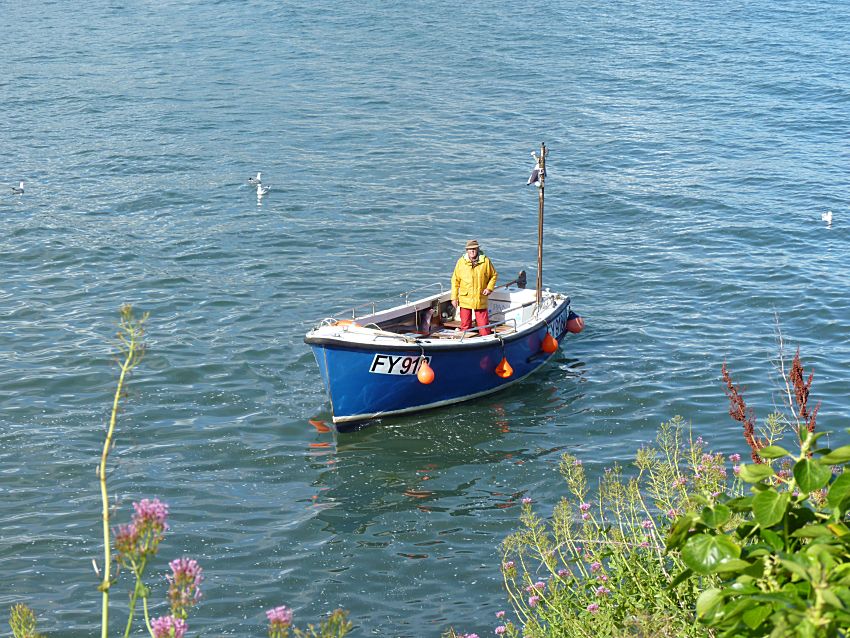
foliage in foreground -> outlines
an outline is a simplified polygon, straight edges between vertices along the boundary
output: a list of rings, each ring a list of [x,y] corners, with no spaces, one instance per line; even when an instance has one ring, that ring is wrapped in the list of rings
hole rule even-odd
[[[751,486],[748,495],[721,498],[698,511],[685,513],[677,521],[667,541],[668,548],[679,551],[687,567],[683,579],[694,573],[719,577],[720,582],[700,593],[696,608],[699,619],[721,636],[829,638],[847,635],[850,624],[850,529],[846,523],[850,504],[850,445],[833,449],[821,444],[823,433],[814,433],[817,408],[809,409],[808,402],[812,373],[805,382],[798,350],[786,383],[797,438],[797,452],[748,437],[754,462],[740,467],[740,478]],[[755,420],[724,368],[724,376],[734,411],[737,405],[745,431]]]
[[[167,576],[169,614],[151,618],[148,605],[150,589],[145,583],[145,572],[150,562],[156,555],[168,529],[168,505],[154,498],[133,503],[134,512],[129,523],[110,529],[111,515],[106,478],[108,474],[107,461],[115,442],[114,438],[121,399],[125,397],[125,389],[129,374],[141,362],[144,352],[144,324],[148,315],[136,319],[130,306],[124,306],[121,310],[118,338],[121,358],[118,362],[120,372],[106,434],[97,471],[101,490],[104,555],[102,567],[94,564],[95,570],[102,579],[98,588],[102,595],[101,636],[106,638],[108,634],[111,588],[117,581],[119,572],[112,570],[113,562],[134,576],[134,583],[130,596],[124,638],[128,637],[133,626],[138,602],[142,601],[144,625],[151,638],[184,638],[188,629],[188,612],[200,601],[203,570],[194,559],[183,557],[170,561],[171,574]],[[295,638],[342,638],[352,629],[352,623],[347,620],[347,612],[337,609],[316,627],[311,624],[303,631],[292,626],[292,611],[283,605],[266,611],[269,638],[289,638],[290,630]],[[44,638],[37,631],[35,613],[24,603],[11,607],[9,624],[15,638]]]
[[[686,423],[679,416],[661,426],[654,446],[641,449],[636,456],[637,476],[627,479],[619,466],[606,471],[597,489],[591,492],[581,459],[565,453],[559,466],[569,492],[555,508],[551,520],[545,521],[533,511],[531,499],[523,499],[522,528],[504,541],[503,577],[523,636],[705,636],[706,630],[694,624],[693,608],[699,591],[694,581],[673,581],[685,567],[677,556],[664,553],[664,532],[679,513],[693,508],[696,501],[708,498],[726,488],[727,474],[725,458],[708,451],[702,439],[692,439]],[[495,633],[510,636],[520,636],[519,626],[502,620]]]

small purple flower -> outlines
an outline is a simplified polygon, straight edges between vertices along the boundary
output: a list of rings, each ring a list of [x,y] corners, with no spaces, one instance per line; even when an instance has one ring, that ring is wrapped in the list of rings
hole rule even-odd
[[[600,586],[596,588],[596,592],[595,592],[597,596],[606,596],[610,593],[610,589],[604,586]]]
[[[582,520],[589,520],[590,516],[588,513],[583,513],[581,516]]]
[[[566,569],[563,568],[558,570],[557,575],[562,578],[566,577],[569,573],[570,572]]]
[[[604,583],[608,582],[608,576],[605,574],[601,574],[597,577],[599,581]]]
[[[528,598],[528,605],[533,608],[537,606],[540,600],[540,596],[535,595]]]
[[[741,455],[737,453],[734,453],[728,456],[729,460],[733,463],[739,463],[741,459]]]
[[[695,445],[699,446],[704,444],[704,442],[701,436],[698,436],[695,442]]]
[[[168,505],[155,498],[151,499],[143,499],[139,502],[133,502],[134,513],[129,525],[121,525],[113,532],[115,539],[115,546],[122,563],[134,562],[144,557],[156,554],[160,543],[164,537],[164,532],[170,528],[167,523]]]
[[[283,627],[291,625],[293,613],[291,609],[286,606],[278,606],[265,612],[269,623]]]
[[[587,611],[594,614],[598,612],[599,606],[597,603],[592,603],[587,606]]]
[[[686,485],[688,480],[684,477],[679,477],[673,481],[673,487],[676,488],[682,487]]]
[[[584,512],[588,512],[591,507],[590,503],[586,502],[582,502],[580,505],[580,511]]]
[[[650,543],[647,541],[642,541],[639,546],[644,549],[648,549],[650,547]]]
[[[537,581],[533,586],[536,590],[541,591],[545,589],[546,585],[545,583],[541,581]]]
[[[495,613],[496,617],[501,619],[505,617],[506,612],[502,610],[499,611]]]
[[[524,497],[521,502],[523,503],[521,504],[527,505],[531,504],[533,502],[531,498],[529,497]]]
[[[494,633],[498,635],[503,635],[506,631],[506,626],[502,625],[495,627],[495,631]]]
[[[582,461],[579,459],[574,459],[573,464],[574,467],[578,467],[582,466]]]
[[[734,465],[732,469],[733,469],[733,472],[736,476],[739,475],[740,471],[740,466],[738,465]]]
[[[149,522],[167,530],[168,505],[156,498],[152,499],[143,499],[137,503],[132,503],[135,511],[134,523]]]
[[[642,527],[646,530],[652,529],[653,527],[653,523],[650,519],[646,519],[641,523]]]
[[[666,514],[669,518],[673,519],[677,517],[679,512],[675,509],[670,509]]]
[[[595,561],[590,565],[590,569],[591,573],[595,573],[599,571],[602,567],[601,563],[597,561]]]
[[[183,558],[172,560],[169,564],[173,574],[167,576],[169,583],[168,595],[173,615],[185,617],[189,608],[198,603],[201,597],[201,583],[203,579],[203,570],[194,559]]]
[[[154,638],[182,638],[184,637],[188,627],[185,620],[172,616],[156,617],[151,620],[151,627]]]
[[[503,564],[503,568],[506,572],[507,571],[514,569],[515,565],[515,561],[507,561]]]

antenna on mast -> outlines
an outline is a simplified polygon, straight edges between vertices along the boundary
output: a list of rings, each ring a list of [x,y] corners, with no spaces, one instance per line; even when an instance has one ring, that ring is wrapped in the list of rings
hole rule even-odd
[[[538,246],[536,299],[538,310],[542,301],[542,280],[543,238],[544,200],[545,167],[545,163],[548,152],[544,142],[541,142],[540,152],[539,156],[534,152],[530,153],[537,163],[529,179],[528,184],[537,183],[539,197],[538,218]]]

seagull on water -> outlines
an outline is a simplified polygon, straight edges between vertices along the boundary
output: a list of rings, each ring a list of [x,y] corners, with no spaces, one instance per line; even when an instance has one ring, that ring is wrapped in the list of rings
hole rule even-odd
[[[257,185],[261,184],[261,172],[258,172],[256,176],[257,177],[249,177],[247,182],[251,185]]]
[[[265,195],[266,195],[270,192],[271,188],[270,186],[264,186],[260,183],[258,183],[257,186],[257,195],[259,199]]]
[[[24,182],[20,181],[18,187],[11,186],[12,194],[17,195],[23,194],[24,192]]]
[[[826,213],[822,213],[821,217],[822,221],[824,221],[829,225],[831,225],[832,221],[833,215],[832,211],[827,211]]]

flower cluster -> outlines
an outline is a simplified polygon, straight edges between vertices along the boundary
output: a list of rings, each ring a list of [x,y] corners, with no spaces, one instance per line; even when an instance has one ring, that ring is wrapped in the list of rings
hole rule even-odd
[[[269,623],[268,633],[270,638],[285,638],[288,634],[288,629],[292,622],[293,613],[291,609],[285,606],[278,606],[265,612]]]
[[[133,503],[134,512],[129,525],[121,525],[113,532],[119,560],[126,565],[139,562],[156,553],[167,529],[168,504],[155,499],[144,499],[137,503]]]
[[[151,620],[151,627],[154,638],[183,638],[187,630],[188,626],[185,620],[172,616],[156,617]]]
[[[194,559],[185,558],[173,559],[169,564],[173,574],[167,576],[169,583],[168,597],[171,605],[172,614],[177,617],[186,618],[189,609],[199,601],[201,596],[201,583],[203,579],[203,570]]]

